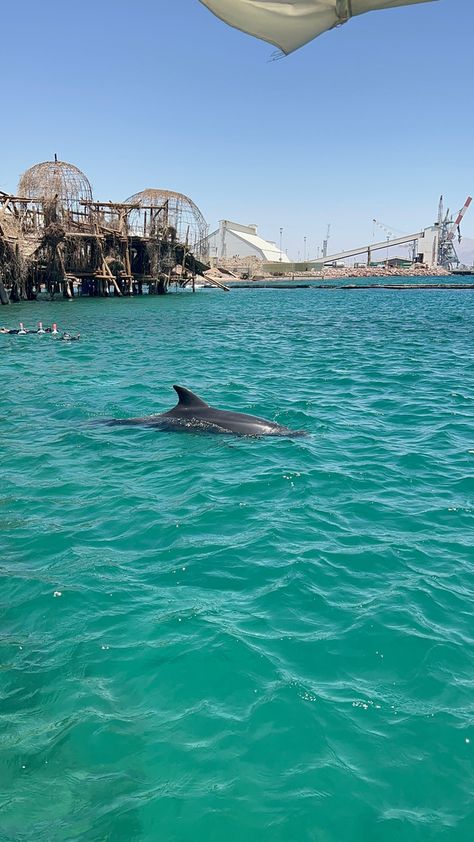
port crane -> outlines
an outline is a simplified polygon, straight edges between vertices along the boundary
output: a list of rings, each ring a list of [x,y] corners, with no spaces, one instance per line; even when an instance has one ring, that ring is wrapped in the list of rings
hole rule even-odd
[[[438,210],[438,220],[437,224],[439,229],[438,254],[438,264],[447,268],[451,268],[453,264],[459,265],[459,259],[456,252],[454,244],[454,239],[457,231],[458,244],[462,240],[460,228],[461,222],[473,198],[468,196],[463,206],[460,210],[455,220],[450,217],[449,208],[444,216],[443,203],[443,197],[441,195]]]
[[[468,196],[456,219],[453,223],[448,233],[448,238],[453,239],[455,235],[455,231],[457,230],[458,236],[458,242],[460,243],[462,238],[461,236],[460,225],[463,218],[472,200],[472,197]]]
[[[436,222],[430,226],[408,234],[391,238],[393,230],[377,220],[373,219],[373,223],[382,228],[387,236],[383,242],[375,242],[337,253],[327,254],[327,241],[329,237],[330,225],[323,245],[324,252],[320,257],[318,252],[317,258],[309,262],[317,267],[363,254],[367,254],[367,264],[370,264],[372,252],[394,247],[412,244],[416,247],[417,242],[420,247],[420,252],[426,253],[429,264],[440,265],[450,269],[453,263],[459,264],[453,241],[457,232],[459,241],[460,235],[460,224],[473,199],[469,195],[454,221],[450,216],[449,210],[444,214],[442,196],[438,209],[438,217]]]

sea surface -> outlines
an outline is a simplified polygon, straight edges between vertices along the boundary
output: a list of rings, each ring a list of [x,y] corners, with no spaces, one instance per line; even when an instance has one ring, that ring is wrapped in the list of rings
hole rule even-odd
[[[227,294],[212,290],[131,299],[37,302],[1,308],[0,322],[9,326],[58,323],[59,329],[82,333],[80,342],[64,343],[49,335],[0,336],[0,842],[389,842],[466,841],[474,839],[474,291],[240,290]],[[257,414],[309,432],[308,438],[238,438],[96,424],[97,419],[159,413],[175,404],[174,382],[188,387],[216,406]]]

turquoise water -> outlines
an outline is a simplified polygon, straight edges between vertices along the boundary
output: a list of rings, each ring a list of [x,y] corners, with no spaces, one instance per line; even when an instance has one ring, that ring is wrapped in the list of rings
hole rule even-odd
[[[36,303],[3,307],[0,317],[9,326],[42,320],[82,334],[80,343],[61,343],[48,336],[0,336],[1,452],[0,842],[130,842],[314,842],[469,840],[473,837],[474,665],[473,575],[474,437],[473,292],[316,291],[310,290],[181,293],[162,298]],[[174,405],[173,382],[187,386],[218,406],[259,414],[312,434],[306,439],[246,439],[95,425],[93,419],[160,412]]]

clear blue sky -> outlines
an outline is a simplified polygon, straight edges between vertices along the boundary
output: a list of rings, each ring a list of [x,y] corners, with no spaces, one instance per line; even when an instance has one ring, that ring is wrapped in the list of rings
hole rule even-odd
[[[474,3],[470,0],[447,0],[364,15],[317,39],[287,58],[271,62],[272,47],[225,25],[196,0],[27,0],[2,5],[2,125],[0,135],[0,189],[14,192],[20,173],[36,162],[58,157],[76,164],[89,176],[96,198],[122,200],[147,186],[182,190],[198,204],[213,229],[221,217],[258,225],[261,235],[277,241],[283,226],[283,245],[294,258],[303,248],[304,235],[313,256],[331,221],[331,251],[373,240],[373,217],[404,233],[433,222],[440,193],[444,193],[450,207],[457,210],[474,190],[473,94],[474,64]],[[464,224],[464,235],[474,238],[474,214],[471,209]]]

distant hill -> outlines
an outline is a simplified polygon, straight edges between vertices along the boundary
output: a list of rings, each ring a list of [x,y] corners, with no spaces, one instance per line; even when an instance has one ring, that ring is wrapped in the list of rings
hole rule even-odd
[[[460,244],[456,243],[455,244],[456,251],[461,262],[461,263],[469,266],[474,265],[474,239],[463,238]]]

